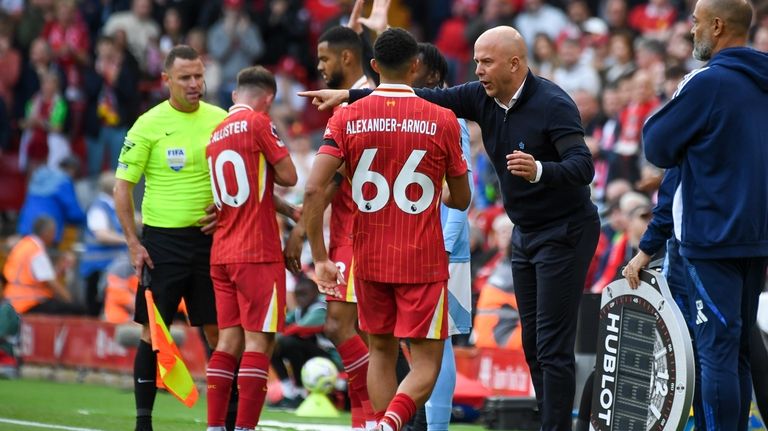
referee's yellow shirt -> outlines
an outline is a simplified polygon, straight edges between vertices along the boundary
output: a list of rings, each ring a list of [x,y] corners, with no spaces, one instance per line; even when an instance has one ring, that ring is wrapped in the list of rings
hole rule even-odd
[[[204,209],[213,202],[208,165],[205,157],[207,144],[214,129],[228,115],[222,108],[202,102],[195,112],[187,113],[176,110],[166,100],[140,116],[128,132],[118,162],[116,177],[136,184],[143,174],[145,178],[145,191],[141,209],[144,224],[155,227],[174,228],[195,226],[205,214]]]

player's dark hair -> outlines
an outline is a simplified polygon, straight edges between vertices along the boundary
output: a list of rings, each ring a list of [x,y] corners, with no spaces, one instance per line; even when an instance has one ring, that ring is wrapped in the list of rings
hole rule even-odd
[[[253,88],[258,88],[270,91],[271,93],[275,94],[277,90],[276,82],[273,74],[265,68],[257,65],[243,69],[237,74],[237,88],[240,89],[248,87]]]
[[[358,34],[353,30],[347,27],[339,26],[334,26],[325,31],[318,40],[318,44],[323,42],[327,42],[329,47],[333,50],[339,52],[345,50],[351,50],[358,58],[362,58],[362,42]]]
[[[177,58],[185,60],[195,60],[201,57],[196,50],[191,47],[187,45],[175,45],[169,52],[166,57],[164,64],[164,71],[169,71],[172,66]]]
[[[430,43],[418,43],[418,52],[421,58],[422,64],[428,69],[430,73],[435,72],[438,74],[438,87],[442,87],[445,83],[445,79],[448,72],[448,65],[445,58],[436,46]]]
[[[376,40],[374,46],[374,58],[379,66],[385,69],[395,72],[404,72],[418,53],[418,44],[412,35],[406,30],[399,28],[390,28],[383,32]]]

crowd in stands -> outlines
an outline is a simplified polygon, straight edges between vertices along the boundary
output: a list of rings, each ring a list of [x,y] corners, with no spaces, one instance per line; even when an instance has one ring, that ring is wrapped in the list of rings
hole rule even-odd
[[[124,257],[125,247],[109,190],[125,134],[141,112],[167,97],[161,79],[163,56],[176,44],[186,43],[202,54],[206,68],[206,100],[227,108],[238,70],[261,63],[276,74],[278,90],[272,117],[297,166],[298,186],[277,191],[293,203],[301,204],[303,189],[328,116],[295,93],[323,85],[316,71],[315,47],[318,36],[331,25],[346,25],[354,0],[9,0],[0,2],[0,185],[0,229],[6,293],[19,282],[13,255],[36,262],[27,276],[40,288],[44,298],[30,306],[11,303],[18,312],[76,310],[116,322],[130,320],[135,280]],[[600,209],[603,230],[584,291],[598,293],[619,275],[621,267],[636,253],[638,242],[648,222],[662,172],[643,159],[642,124],[671,97],[684,75],[703,64],[692,59],[691,0],[398,0],[391,5],[390,24],[409,28],[420,41],[433,41],[448,60],[451,86],[474,79],[472,49],[476,37],[497,24],[516,27],[528,43],[532,71],[559,84],[576,101],[595,164],[592,198]],[[474,195],[470,214],[473,286],[479,309],[513,310],[481,323],[477,334],[462,342],[509,347],[518,345],[512,280],[506,257],[512,225],[502,208],[492,166],[484,152],[478,127],[471,126]],[[755,49],[768,52],[768,0],[754,0],[755,18],[751,43]],[[313,313],[314,298],[304,297],[308,278],[290,278],[298,293],[291,303],[296,323]],[[309,271],[311,260],[306,246],[303,263]],[[309,333],[307,328],[297,328],[292,335]],[[40,249],[48,261],[40,264]]]

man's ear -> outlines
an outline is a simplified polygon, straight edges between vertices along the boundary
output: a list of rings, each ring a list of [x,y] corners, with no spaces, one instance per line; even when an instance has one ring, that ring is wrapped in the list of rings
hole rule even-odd
[[[340,60],[341,58],[341,64],[346,65],[350,64],[353,60],[353,56],[350,50],[346,49],[341,51]]]
[[[520,66],[520,60],[518,56],[513,56],[510,60],[510,69],[512,73],[516,72],[519,70]]]
[[[377,63],[375,59],[371,59],[370,62],[370,64],[372,68],[376,73],[380,75],[381,73]]]
[[[713,31],[712,35],[718,37],[722,36],[724,32],[724,26],[725,24],[723,20],[719,17],[714,17],[712,25],[713,27]]]

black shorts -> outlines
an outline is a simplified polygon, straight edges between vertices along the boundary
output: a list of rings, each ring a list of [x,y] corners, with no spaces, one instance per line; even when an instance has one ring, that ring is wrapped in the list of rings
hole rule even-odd
[[[190,323],[194,326],[217,323],[214,293],[210,273],[210,254],[213,236],[203,234],[199,227],[179,228],[158,228],[144,225],[142,242],[154,264],[154,269],[144,268],[150,271],[151,280],[150,289],[153,294],[154,302],[166,324],[172,321],[182,298],[184,298]],[[140,286],[137,294],[134,321],[144,324],[149,323],[143,285]]]

